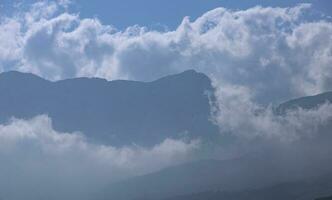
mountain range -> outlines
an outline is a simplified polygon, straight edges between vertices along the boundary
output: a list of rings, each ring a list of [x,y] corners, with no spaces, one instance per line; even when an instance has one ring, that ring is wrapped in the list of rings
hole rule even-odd
[[[5,123],[13,117],[27,119],[43,113],[51,117],[55,131],[70,132],[80,131],[92,141],[117,146],[136,144],[143,146],[152,146],[159,143],[167,138],[201,138],[213,140],[220,135],[217,127],[210,118],[215,99],[214,92],[210,79],[205,75],[192,70],[181,73],[167,76],[151,82],[144,82],[120,80],[110,81],[97,78],[77,78],[58,81],[49,81],[32,74],[11,71],[0,74],[0,123]],[[292,199],[307,200],[322,196],[328,196],[332,194],[332,175],[328,175],[320,179],[312,179],[308,181],[290,182],[283,182],[277,174],[269,173],[254,177],[255,171],[264,171],[265,166],[273,169],[273,165],[259,166],[249,173],[247,167],[254,162],[259,162],[260,157],[252,159],[214,160],[201,160],[170,167],[153,173],[128,179],[117,183],[113,183],[106,188],[101,189],[100,199],[135,200],[215,200],[219,199],[236,200],[263,200]],[[332,102],[332,92],[327,92],[318,95],[298,98],[280,104],[275,110],[279,113],[284,113],[289,110],[298,108],[311,109],[327,102]],[[266,180],[275,180],[278,184],[265,186]]]
[[[76,78],[52,82],[31,74],[13,71],[0,74],[0,123],[7,122],[11,117],[27,119],[42,114],[47,114],[52,120],[55,131],[68,132],[80,131],[90,139],[96,142],[118,146],[134,144],[144,146],[151,146],[160,142],[167,138],[192,137],[206,137],[217,134],[219,128],[210,121],[210,105],[214,98],[210,79],[204,74],[190,70],[179,74],[167,76],[152,82],[145,82],[118,80],[112,81],[96,78]]]

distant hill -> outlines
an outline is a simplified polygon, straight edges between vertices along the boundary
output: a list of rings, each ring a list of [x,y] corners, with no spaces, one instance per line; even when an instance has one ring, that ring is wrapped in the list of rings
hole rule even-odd
[[[218,191],[208,191],[204,192],[178,196],[165,199],[163,200],[224,200],[222,199],[229,200],[296,200],[331,200],[332,197],[321,198],[315,199],[316,196],[322,193],[326,193],[328,191],[332,191],[331,177],[323,182],[295,182],[283,183],[268,187],[251,190],[237,191],[228,192]]]
[[[263,163],[259,158],[239,159],[221,161],[215,160],[201,160],[167,168],[154,173],[129,179],[125,181],[113,184],[102,191],[98,199],[105,200],[115,199],[120,200],[223,200],[295,200],[313,200],[318,197],[332,193],[332,174],[318,177],[306,180],[299,180],[292,182],[286,182],[276,173],[269,173],[273,168],[275,164],[272,162],[257,166],[252,168],[254,162]],[[269,169],[267,173],[259,173],[265,171]]]
[[[30,118],[40,114],[48,114],[52,119],[55,130],[68,132],[81,131],[91,139],[96,141],[119,146],[135,143],[136,144],[149,146],[157,143],[168,137],[176,138],[184,136],[195,137],[208,137],[217,133],[217,128],[210,120],[210,105],[207,93],[214,94],[210,79],[204,74],[190,70],[179,74],[167,76],[152,82],[143,82],[119,80],[112,81],[96,78],[77,78],[53,82],[48,81],[32,74],[22,73],[13,71],[0,74],[0,122],[5,122],[12,117],[21,118]]]
[[[111,185],[102,192],[101,196],[107,198],[102,198],[100,199],[135,200],[141,199],[148,200],[157,200],[168,197],[173,200],[171,197],[183,194],[193,194],[213,190],[219,191],[246,190],[250,184],[250,189],[264,187],[266,183],[278,182],[279,176],[273,173],[259,173],[267,169],[273,169],[273,162],[252,168],[253,164],[257,162],[262,163],[261,158],[244,158],[242,159],[237,159],[221,161],[219,160],[201,160],[167,168],[160,171],[142,176],[135,177],[125,181],[117,183]],[[185,198],[182,200],[191,200],[191,198]],[[182,198],[174,198],[177,200]]]
[[[323,93],[312,96],[308,96],[299,98],[284,102],[285,103],[280,104],[276,111],[279,113],[283,113],[287,110],[295,109],[296,108],[311,109],[319,106],[325,103],[331,103],[332,101],[332,92],[325,92],[327,93]]]

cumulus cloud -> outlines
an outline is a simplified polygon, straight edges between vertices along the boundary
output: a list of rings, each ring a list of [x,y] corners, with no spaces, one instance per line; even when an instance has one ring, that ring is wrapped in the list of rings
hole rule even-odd
[[[0,65],[2,71],[15,69],[16,70],[33,72],[49,79],[61,79],[80,76],[94,76],[109,79],[122,79],[151,80],[167,74],[173,73],[192,68],[205,73],[212,78],[219,80],[219,84],[230,85],[234,88],[246,87],[257,101],[264,103],[271,102],[276,102],[292,97],[321,92],[332,89],[331,80],[332,24],[327,18],[313,19],[307,17],[311,11],[310,4],[302,4],[292,7],[281,8],[277,7],[255,7],[245,10],[231,10],[224,8],[217,8],[207,12],[195,20],[185,17],[176,30],[162,32],[138,26],[129,27],[125,30],[118,30],[110,25],[105,25],[95,18],[81,18],[78,14],[70,13],[69,3],[47,2],[40,2],[33,5],[28,9],[18,9],[16,13],[11,16],[2,17],[0,25],[1,44]]]
[[[0,23],[0,71],[16,70],[35,73],[45,78],[53,80],[84,76],[117,79],[151,80],[167,74],[193,69],[206,73],[212,79],[217,92],[217,105],[214,120],[220,126],[222,134],[230,134],[237,141],[230,146],[221,147],[216,154],[220,160],[252,152],[264,152],[269,159],[274,158],[280,173],[289,171],[296,172],[300,164],[303,170],[300,174],[311,174],[308,172],[327,172],[326,166],[331,166],[330,156],[332,152],[328,124],[331,120],[332,106],[327,104],[313,110],[294,110],[282,116],[276,115],[267,103],[278,102],[294,97],[332,90],[332,22],[327,18],[312,19],[308,16],[312,10],[309,4],[302,4],[292,7],[255,7],[245,10],[231,10],[224,8],[217,8],[207,12],[195,20],[185,17],[176,30],[160,32],[135,25],[124,30],[118,30],[112,26],[103,24],[96,18],[81,18],[78,14],[70,12],[69,1],[60,2],[39,2],[26,9],[19,9],[11,16],[2,16]],[[93,183],[100,184],[123,175],[132,175],[150,172],[186,159],[199,143],[167,140],[151,149],[136,147],[117,148],[88,143],[79,133],[59,133],[53,130],[49,119],[43,115],[30,120],[13,120],[10,124],[0,126],[0,155],[6,165],[1,166],[3,172],[1,180],[15,180],[15,183],[7,184],[0,182],[5,187],[4,191],[12,191],[17,185],[17,180],[21,180],[19,187],[27,191],[36,191],[26,180],[31,179],[40,184],[45,180],[53,180],[53,186],[64,185],[63,190],[70,184],[80,186],[70,187],[82,191]],[[265,166],[266,159],[254,165]],[[68,194],[77,194],[67,190]]]
[[[199,141],[186,141],[166,139],[165,141],[149,149],[144,148],[137,146],[131,146],[119,148],[89,143],[84,136],[79,133],[60,133],[53,130],[52,126],[51,119],[46,116],[42,115],[29,120],[14,119],[7,124],[0,125],[0,158],[1,162],[0,171],[0,183],[1,187],[0,192],[2,198],[9,199],[37,199],[41,198],[70,199],[89,199],[93,193],[103,189],[113,182],[121,180],[128,177],[152,172],[161,168],[185,161],[190,158],[190,154],[199,146]]]

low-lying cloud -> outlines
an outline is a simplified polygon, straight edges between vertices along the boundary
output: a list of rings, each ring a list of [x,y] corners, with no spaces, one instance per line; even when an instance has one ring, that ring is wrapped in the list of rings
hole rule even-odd
[[[13,119],[6,124],[0,125],[0,158],[1,162],[0,171],[0,194],[3,199],[39,199],[43,198],[58,199],[95,199],[102,191],[111,187],[111,183],[138,175],[146,174],[170,166],[197,159],[215,158],[221,160],[228,160],[237,159],[244,160],[245,167],[230,179],[220,180],[220,182],[228,185],[229,189],[239,189],[268,186],[279,182],[312,179],[332,173],[331,167],[332,161],[331,157],[332,149],[330,143],[332,136],[330,132],[332,117],[332,105],[324,104],[311,110],[298,109],[289,111],[283,115],[277,115],[269,108],[254,110],[244,110],[241,106],[233,110],[219,110],[224,114],[217,114],[216,121],[220,126],[222,135],[231,136],[228,142],[217,143],[207,145],[198,140],[177,140],[167,139],[151,148],[143,148],[135,145],[118,148],[92,143],[80,133],[61,133],[53,130],[51,119],[45,115],[37,116],[29,120]],[[236,169],[242,166],[231,166]],[[222,170],[230,170],[226,168]]]
[[[331,143],[332,137],[331,131],[332,125],[332,105],[329,103],[318,105],[311,109],[295,108],[288,110],[283,114],[277,113],[272,106],[266,107],[260,106],[247,99],[242,99],[236,94],[220,94],[225,98],[229,98],[228,101],[220,102],[219,109],[214,118],[219,126],[221,133],[224,137],[223,144],[218,144],[213,153],[214,158],[225,160],[240,159],[245,160],[246,166],[238,175],[234,175],[234,180],[241,180],[240,182],[236,182],[235,189],[239,189],[239,187],[247,188],[264,187],[282,182],[310,181],[324,177],[332,178],[332,161],[331,157],[332,149]]]
[[[27,9],[19,9],[11,16],[2,16],[0,20],[0,71],[16,70],[35,73],[45,78],[53,80],[84,76],[117,79],[152,80],[171,73],[180,72],[187,69],[195,69],[208,75],[216,88],[217,106],[213,119],[220,126],[221,134],[230,138],[230,143],[217,144],[217,151],[208,149],[208,155],[220,159],[246,157],[250,155],[264,155],[262,160],[253,162],[247,169],[271,167],[271,159],[274,175],[285,180],[291,180],[330,173],[332,147],[329,143],[332,137],[331,132],[332,105],[326,104],[312,110],[301,109],[290,111],[284,115],[276,115],[269,103],[276,103],[294,97],[332,90],[332,22],[327,18],[309,18],[312,7],[308,4],[301,4],[293,7],[279,8],[257,6],[246,10],[231,10],[224,8],[216,8],[193,20],[186,16],[176,30],[168,31],[158,31],[139,26],[133,26],[121,31],[109,25],[102,24],[97,18],[81,18],[78,14],[70,12],[67,4],[55,2],[37,2]],[[90,143],[84,136],[78,133],[59,133],[52,128],[50,119],[46,116],[39,116],[33,119],[25,120],[15,119],[8,123],[0,126],[0,194],[6,199],[22,199],[29,195],[32,199],[55,197],[76,199],[83,191],[88,194],[110,182],[134,175],[143,174],[194,158],[193,153],[202,150],[199,141],[181,141],[168,139],[150,149],[134,146],[118,148]]]
[[[0,158],[1,162],[0,171],[0,197],[6,199],[41,199],[45,198],[49,199],[89,199],[93,193],[103,189],[113,182],[125,179],[132,176],[139,175],[155,171],[165,167],[183,162],[189,159],[191,154],[199,147],[199,141],[186,141],[167,139],[163,142],[149,149],[136,146],[131,146],[119,148],[89,143],[85,137],[79,133],[59,133],[52,128],[51,119],[43,115],[27,120],[14,119],[6,125],[0,125]]]

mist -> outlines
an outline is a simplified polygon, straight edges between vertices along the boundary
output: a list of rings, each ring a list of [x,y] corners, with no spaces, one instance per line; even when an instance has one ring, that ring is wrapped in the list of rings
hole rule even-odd
[[[100,21],[98,17],[86,18],[71,10],[72,1],[39,1],[26,6],[17,5],[11,14],[0,15],[0,72],[15,71],[33,73],[47,80],[36,82],[37,87],[47,82],[46,97],[58,80],[72,79],[86,77],[107,79],[98,81],[107,88],[109,80],[128,80],[131,87],[130,93],[139,93],[135,84],[141,84],[191,69],[201,73],[201,77],[185,84],[179,80],[168,93],[157,87],[154,92],[145,87],[146,94],[159,96],[147,103],[144,96],[140,97],[141,112],[145,104],[152,104],[159,108],[166,104],[159,114],[151,107],[154,128],[171,123],[164,116],[163,110],[170,110],[175,117],[186,111],[174,103],[183,92],[199,88],[201,80],[205,80],[204,88],[210,88],[210,79],[214,90],[195,93],[196,101],[184,97],[181,105],[197,106],[194,112],[184,116],[194,121],[187,120],[189,128],[203,129],[196,120],[202,120],[204,125],[216,124],[218,135],[209,138],[212,128],[192,137],[187,130],[177,133],[158,132],[163,141],[147,147],[135,144],[113,146],[106,143],[95,142],[107,139],[93,140],[94,132],[60,131],[54,128],[52,118],[45,112],[38,113],[33,117],[13,118],[0,125],[0,199],[12,200],[59,199],[95,199],[104,191],[110,190],[117,183],[123,183],[125,188],[128,182],[161,172],[201,161],[212,160],[222,161],[222,171],[209,171],[211,179],[223,175],[217,184],[218,191],[243,191],[292,182],[308,182],[332,177],[332,99],[323,99],[325,103],[306,108],[299,106],[278,113],[278,106],[283,102],[300,97],[332,91],[332,26],[331,17],[316,11],[311,4],[304,3],[286,7],[257,6],[239,10],[220,7],[207,11],[195,19],[185,15],[175,30],[156,30],[140,25],[134,25],[122,30]],[[116,97],[103,98],[103,91],[97,85],[90,90],[98,92],[76,97],[89,99],[83,107],[100,103],[106,104]],[[207,121],[201,106],[207,95],[210,99],[210,115]],[[112,121],[108,121],[110,109],[102,113],[105,136]],[[150,144],[153,138],[148,143],[145,134],[136,135],[128,123],[129,130],[142,141]],[[77,94],[84,94],[88,87],[79,85]],[[40,89],[30,88],[34,97],[39,98]],[[71,101],[74,112],[85,108],[77,107],[76,101]],[[14,106],[9,109],[23,113],[25,104],[21,102],[23,111]],[[43,106],[32,104],[37,107],[31,113],[48,106],[48,101]],[[120,106],[114,106],[118,109],[113,118],[123,114]],[[8,105],[16,100],[8,92]],[[2,84],[3,91],[9,91],[10,85]],[[126,97],[125,93],[117,101],[120,105]],[[174,194],[182,194],[181,188],[175,188]],[[176,121],[178,125],[183,125],[184,119]],[[165,183],[155,179],[155,185]],[[61,103],[68,103],[67,95]],[[136,101],[128,101],[134,108]],[[186,76],[190,77],[197,72],[193,71]],[[105,111],[100,105],[97,112]],[[127,127],[119,120],[120,127]],[[94,101],[99,93],[100,101]],[[58,99],[44,98],[53,102]],[[61,109],[53,108],[54,114]],[[122,88],[114,91],[124,93]],[[150,130],[149,122],[144,128]],[[208,184],[209,180],[196,187]],[[138,121],[136,127],[143,128]],[[11,93],[17,94],[16,88]],[[27,88],[18,84],[17,87]],[[127,119],[125,114],[121,119]],[[84,83],[89,84],[88,78]]]
[[[51,119],[44,115],[27,120],[13,119],[6,124],[0,125],[0,158],[1,162],[0,171],[1,198],[6,199],[41,199],[45,198],[52,199],[91,199],[95,193],[112,183],[130,177],[153,172],[168,166],[181,163],[190,160],[190,156],[199,145],[199,140],[191,141],[166,139],[165,141],[150,148],[145,148],[133,145],[119,148],[91,143],[80,133],[62,133],[55,131],[52,127]]]

